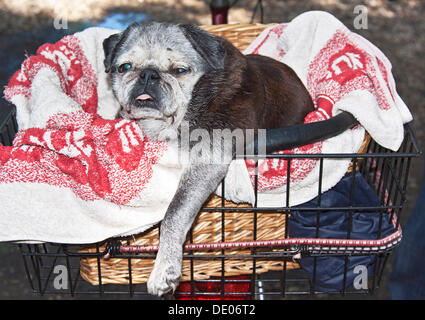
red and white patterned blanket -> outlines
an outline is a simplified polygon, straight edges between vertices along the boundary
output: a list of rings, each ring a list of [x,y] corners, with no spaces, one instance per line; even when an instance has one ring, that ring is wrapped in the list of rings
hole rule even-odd
[[[63,113],[53,114],[44,127],[20,130],[13,143],[13,147],[1,147],[0,164],[0,183],[43,183],[64,188],[69,188],[80,198],[86,201],[101,199],[108,200],[120,205],[126,204],[141,192],[152,176],[152,167],[162,156],[167,147],[165,143],[147,140],[136,123],[122,119],[108,120],[103,119],[96,113],[98,105],[97,82],[98,75],[93,71],[77,37],[68,36],[54,44],[45,44],[38,49],[37,54],[26,59],[20,68],[11,79],[5,91],[6,100],[12,101],[14,96],[21,95],[31,102],[31,88],[34,78],[41,69],[46,68],[53,70],[60,80],[60,86],[62,91],[81,106],[81,110],[67,114]]]
[[[4,205],[0,210],[0,241],[21,240],[34,240],[73,243],[95,242],[113,236],[141,231],[161,220],[175,192],[182,170],[173,147],[162,142],[147,141],[135,122],[115,118],[119,107],[112,94],[103,67],[102,40],[115,31],[92,28],[63,39],[57,43],[43,45],[34,56],[27,58],[12,78],[4,92],[5,98],[17,106],[17,118],[20,130],[11,148],[0,146],[0,200]],[[292,67],[307,87],[317,109],[306,117],[305,122],[325,120],[343,110],[351,112],[363,125],[328,140],[282,152],[303,154],[356,152],[361,144],[365,127],[377,142],[396,151],[403,138],[403,123],[411,120],[410,113],[396,92],[389,62],[378,49],[362,38],[351,32],[331,15],[321,12],[308,12],[287,23],[267,28],[244,52],[266,55],[282,61]],[[259,205],[268,206],[285,205],[287,161],[270,159],[259,162]],[[290,205],[307,202],[316,196],[318,188],[318,165],[315,159],[292,159],[290,168],[291,176]],[[226,180],[226,197],[231,200],[253,202],[254,162],[248,160],[233,162]],[[346,172],[350,159],[344,160],[326,160],[323,169],[323,191],[333,187]]]
[[[404,137],[403,123],[411,121],[412,117],[407,107],[397,93],[395,84],[391,71],[391,64],[382,52],[368,41],[357,34],[352,32],[333,16],[325,12],[314,11],[301,14],[289,23],[272,26],[265,30],[243,53],[266,55],[287,64],[293,68],[306,86],[315,104],[315,110],[305,118],[305,123],[328,119],[342,111],[347,111],[354,115],[361,125],[334,138],[290,150],[278,152],[282,154],[349,153],[356,153],[361,145],[365,128],[375,141],[385,147],[397,151]],[[258,169],[260,173],[258,177],[259,202],[265,205],[282,205],[282,196],[286,196],[287,168],[287,161],[268,159],[259,162]],[[307,198],[311,199],[317,194],[319,171],[318,161],[310,158],[292,158],[290,170],[291,205],[303,203]],[[350,159],[335,160],[329,159],[324,161],[324,182],[321,189],[325,191],[334,186],[345,173],[349,165]],[[256,167],[254,161],[248,161],[247,166],[253,181]]]

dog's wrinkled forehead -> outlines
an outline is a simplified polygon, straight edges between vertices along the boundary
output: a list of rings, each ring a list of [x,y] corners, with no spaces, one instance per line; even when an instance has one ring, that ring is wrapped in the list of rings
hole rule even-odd
[[[142,68],[151,66],[159,68],[165,71],[173,65],[177,63],[190,64],[192,68],[200,67],[204,64],[203,60],[186,37],[181,29],[176,25],[160,23],[153,23],[145,25],[140,25],[132,28],[122,43],[118,52],[117,52],[115,64],[119,65],[127,62],[131,62],[137,66]]]

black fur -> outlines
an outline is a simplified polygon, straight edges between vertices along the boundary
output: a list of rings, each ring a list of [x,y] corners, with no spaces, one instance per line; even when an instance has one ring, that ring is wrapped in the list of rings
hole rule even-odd
[[[224,48],[222,43],[222,39],[211,34],[195,25],[191,24],[179,25],[184,34],[189,41],[202,58],[207,62],[211,69],[215,70],[224,68],[224,63],[226,52]]]

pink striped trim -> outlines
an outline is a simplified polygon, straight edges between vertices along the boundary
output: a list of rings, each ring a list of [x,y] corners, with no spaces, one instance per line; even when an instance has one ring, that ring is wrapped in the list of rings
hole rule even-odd
[[[354,247],[358,247],[365,248],[370,247],[370,249],[376,248],[377,249],[390,245],[392,246],[394,242],[398,242],[401,238],[401,229],[399,228],[396,232],[380,240],[363,240],[341,239],[324,239],[302,238],[286,239],[266,240],[252,241],[230,242],[208,243],[188,244],[184,246],[184,251],[216,250],[224,249],[243,248],[277,247],[285,246],[298,245],[325,246]],[[137,253],[154,252],[158,251],[158,245],[148,246],[121,246],[120,249],[121,253]]]

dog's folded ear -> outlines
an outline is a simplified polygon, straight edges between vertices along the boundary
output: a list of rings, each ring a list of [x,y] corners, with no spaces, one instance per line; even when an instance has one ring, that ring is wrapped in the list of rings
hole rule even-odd
[[[185,36],[189,41],[193,47],[208,64],[212,69],[223,69],[226,52],[221,39],[211,34],[195,25],[191,24],[183,24],[179,25]]]
[[[105,72],[109,73],[112,69],[116,54],[119,48],[124,42],[128,37],[132,29],[141,26],[136,22],[131,25],[125,30],[119,33],[111,35],[103,41],[103,46],[105,58],[104,60]]]
[[[105,68],[105,72],[108,73],[110,72],[112,67],[113,53],[114,49],[118,43],[120,38],[121,38],[121,33],[117,33],[119,34],[114,34],[107,38],[103,41],[103,47],[105,56],[104,63]]]

